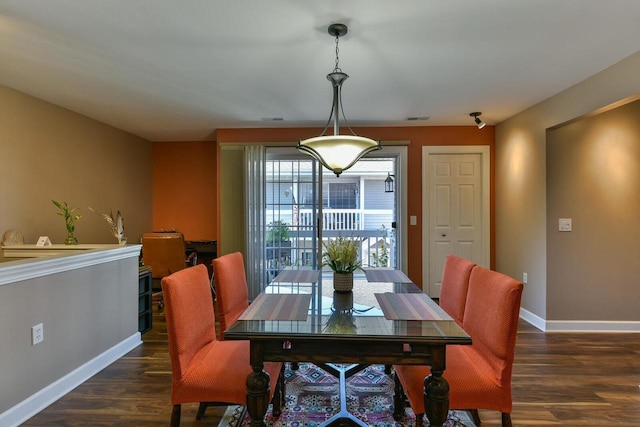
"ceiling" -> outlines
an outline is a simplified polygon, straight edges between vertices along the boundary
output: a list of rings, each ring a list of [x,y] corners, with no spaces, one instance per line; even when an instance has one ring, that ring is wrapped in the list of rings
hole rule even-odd
[[[325,126],[331,106],[331,84],[324,78],[335,66],[335,41],[326,31],[331,22],[347,23],[350,32],[339,41],[341,69],[351,76],[343,85],[343,107],[351,126],[473,125],[469,112],[482,111],[482,119],[493,125],[595,74],[638,51],[640,38],[640,0],[398,0],[234,0],[2,0],[0,7],[0,83],[153,141],[212,140],[216,128]],[[406,121],[410,117],[429,117],[425,120]]]

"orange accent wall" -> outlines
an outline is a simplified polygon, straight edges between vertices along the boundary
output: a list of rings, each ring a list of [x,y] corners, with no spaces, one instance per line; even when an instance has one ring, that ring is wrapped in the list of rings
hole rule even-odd
[[[417,226],[408,226],[408,275],[417,285],[422,286],[422,146],[463,145],[490,145],[491,156],[490,161],[490,169],[491,253],[491,268],[495,268],[495,218],[494,171],[495,167],[494,154],[495,127],[487,126],[481,130],[474,126],[426,126],[424,127],[377,127],[353,128],[357,134],[384,141],[410,141],[408,148],[408,196],[405,224],[409,224],[408,216],[415,215],[418,220]],[[272,142],[284,142],[291,141],[293,146],[300,139],[318,135],[322,129],[302,128],[263,128],[257,129],[243,128],[241,129],[218,129],[216,135],[218,146],[225,143]],[[219,225],[217,221],[216,231]]]
[[[212,141],[201,141],[197,142],[152,142],[152,181],[153,203],[153,231],[176,229],[184,234],[186,240],[217,240],[216,220],[217,216],[216,191],[217,180],[216,175],[217,154],[216,143]]]

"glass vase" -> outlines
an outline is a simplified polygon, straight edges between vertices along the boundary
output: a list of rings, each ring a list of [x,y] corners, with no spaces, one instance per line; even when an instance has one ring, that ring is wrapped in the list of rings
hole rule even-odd
[[[74,235],[73,232],[68,232],[67,236],[64,243],[66,245],[76,245],[78,244],[78,240],[77,239]]]

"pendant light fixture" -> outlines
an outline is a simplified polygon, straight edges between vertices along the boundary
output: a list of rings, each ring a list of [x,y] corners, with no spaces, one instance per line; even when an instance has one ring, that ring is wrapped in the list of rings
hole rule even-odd
[[[340,135],[339,128],[339,116],[341,112],[346,124],[346,118],[342,107],[341,94],[342,84],[349,76],[339,68],[339,38],[347,34],[348,28],[343,24],[333,24],[328,27],[328,33],[335,37],[336,49],[335,69],[325,77],[332,83],[333,97],[332,109],[326,126],[320,136],[298,141],[297,149],[310,155],[316,159],[325,167],[335,173],[338,177],[344,171],[350,168],[363,156],[370,152],[381,148],[379,142],[365,137],[357,136],[347,124],[347,128],[351,131],[352,135]],[[333,135],[325,135],[325,134],[333,120]]]

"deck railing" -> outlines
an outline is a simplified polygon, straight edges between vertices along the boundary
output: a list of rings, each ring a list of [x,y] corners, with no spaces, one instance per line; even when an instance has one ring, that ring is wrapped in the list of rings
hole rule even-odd
[[[395,236],[389,227],[378,230],[355,230],[351,233],[346,234],[344,230],[336,231],[324,230],[323,235],[323,242],[327,242],[340,235],[360,239],[359,257],[363,267],[395,267],[396,263],[395,256],[395,247],[396,241]],[[267,248],[267,271],[268,281],[272,280],[283,268],[290,266],[312,266],[316,255],[321,248],[314,247],[313,231],[294,228],[290,229],[290,241]]]

